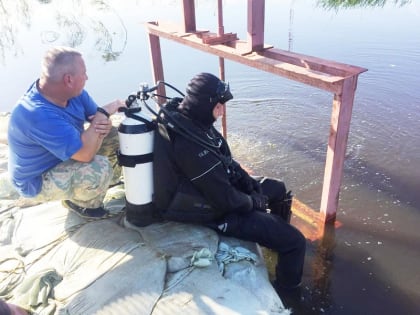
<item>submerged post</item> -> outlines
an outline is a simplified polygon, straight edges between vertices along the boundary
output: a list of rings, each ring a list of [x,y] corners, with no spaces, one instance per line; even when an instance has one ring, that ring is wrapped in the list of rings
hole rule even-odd
[[[339,195],[343,174],[343,169],[346,150],[355,92],[357,85],[357,75],[344,79],[341,92],[342,93],[334,95],[329,137],[325,167],[320,211],[324,216],[325,222],[333,222],[336,217],[336,213],[339,199]]]

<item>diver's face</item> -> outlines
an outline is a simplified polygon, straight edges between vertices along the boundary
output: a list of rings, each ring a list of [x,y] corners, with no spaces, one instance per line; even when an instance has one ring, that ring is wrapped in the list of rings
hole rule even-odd
[[[217,103],[213,110],[213,116],[216,121],[219,117],[220,117],[224,115],[225,105],[225,104],[218,102],[220,103]]]

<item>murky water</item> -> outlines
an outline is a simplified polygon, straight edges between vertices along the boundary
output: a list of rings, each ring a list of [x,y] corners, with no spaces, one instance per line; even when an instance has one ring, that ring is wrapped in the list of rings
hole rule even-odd
[[[296,0],[280,1],[266,1],[265,42],[279,48],[368,68],[359,78],[353,113],[337,219],[342,225],[322,240],[309,244],[304,278],[305,314],[415,314],[420,308],[420,235],[418,228],[420,221],[420,79],[420,0],[405,3],[390,1],[383,6],[332,10],[324,10],[313,1]],[[16,100],[38,75],[41,56],[48,46],[54,44],[74,45],[84,53],[89,75],[87,88],[100,105],[115,98],[123,98],[137,89],[140,83],[152,81],[147,39],[142,22],[154,20],[181,21],[181,1],[151,1],[145,0],[88,2],[84,1],[58,1],[0,0],[0,111],[9,111]],[[228,105],[228,137],[237,158],[257,173],[283,178],[299,199],[315,209],[319,208],[332,99],[332,94],[227,61],[226,76],[235,97]],[[163,40],[162,45],[166,81],[182,89],[189,78],[199,71],[218,72],[218,61],[215,57]],[[240,38],[246,38],[246,1],[225,0],[224,31],[237,33]],[[196,4],[198,28],[216,30],[217,20],[216,0],[200,1]]]

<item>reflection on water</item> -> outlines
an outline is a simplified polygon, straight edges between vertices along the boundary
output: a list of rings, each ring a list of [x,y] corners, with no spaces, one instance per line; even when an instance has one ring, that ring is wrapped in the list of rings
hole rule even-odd
[[[41,32],[42,43],[57,44],[78,47],[85,41],[88,32],[92,32],[94,37],[93,41],[96,49],[101,52],[104,61],[115,61],[124,50],[127,43],[127,31],[123,20],[109,2],[104,0],[87,1],[77,0],[66,1],[42,0],[0,0],[0,53],[1,61],[5,63],[5,52],[18,54],[20,49],[16,38],[23,29],[31,29],[34,12],[38,15],[47,16],[56,20]],[[317,5],[325,10],[333,9],[337,11],[344,8],[365,7],[383,7],[388,0],[358,0],[352,1],[330,0],[318,0]],[[293,50],[293,36],[294,0],[292,0],[289,10],[289,50]],[[393,3],[398,6],[403,6],[411,2],[411,0],[394,0]],[[47,10],[43,10],[43,6],[48,7]],[[114,20],[112,24],[108,24],[110,20]],[[116,45],[115,40],[121,42]]]
[[[127,42],[127,30],[123,20],[115,9],[105,1],[83,1],[79,0],[67,1],[41,1],[21,0],[17,1],[5,0],[0,0],[0,57],[3,64],[5,60],[5,53],[13,52],[16,56],[19,52],[20,43],[17,39],[21,32],[25,30],[29,31],[33,26],[33,19],[37,16],[43,16],[41,35],[41,40],[43,44],[60,45],[78,47],[87,41],[88,36],[93,37],[88,39],[100,53],[105,61],[115,61],[124,52]]]
[[[314,252],[312,257],[309,262],[312,273],[309,276],[311,280],[307,282],[312,284],[312,288],[308,285],[304,286],[303,297],[304,301],[303,302],[310,306],[310,309],[319,313],[323,313],[331,307],[333,303],[331,293],[331,287],[330,274],[333,264],[335,241],[335,227],[332,225],[325,225],[324,233],[321,239],[315,243],[313,250]]]
[[[18,1],[14,2],[1,0],[0,3],[0,53],[1,61],[5,62],[4,61],[6,51],[15,55],[17,54],[16,40],[15,37],[19,31],[19,29],[22,25],[28,28],[30,27],[30,20],[29,7],[26,1]],[[19,14],[15,14],[16,11]]]
[[[337,10],[342,9],[346,9],[358,7],[363,7],[367,8],[374,7],[384,7],[386,3],[392,2],[396,5],[401,6],[405,5],[411,2],[411,0],[396,0],[392,1],[386,0],[359,0],[353,1],[333,0],[318,0],[318,5],[325,9],[333,9]]]

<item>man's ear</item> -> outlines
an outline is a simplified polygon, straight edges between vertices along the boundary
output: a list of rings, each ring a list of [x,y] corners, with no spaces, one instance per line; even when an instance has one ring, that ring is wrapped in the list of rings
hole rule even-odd
[[[71,74],[64,74],[63,77],[63,81],[66,86],[71,86],[73,82],[73,80]]]

